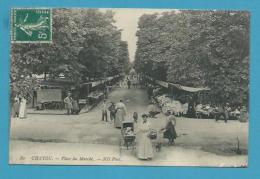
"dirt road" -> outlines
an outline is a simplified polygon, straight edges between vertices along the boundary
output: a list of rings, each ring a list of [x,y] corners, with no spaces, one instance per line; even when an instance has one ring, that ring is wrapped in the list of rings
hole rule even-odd
[[[200,120],[196,119],[178,118],[177,123],[177,133],[181,136],[176,139],[175,146],[169,147],[163,146],[162,151],[155,154],[155,158],[151,161],[139,161],[131,151],[124,150],[120,156],[119,147],[120,130],[114,128],[113,123],[109,122],[102,122],[99,106],[88,113],[77,115],[30,115],[25,119],[11,119],[10,142],[10,163],[33,163],[66,164],[123,164],[166,165],[185,166],[190,165],[194,166],[198,165],[207,166],[243,166],[247,164],[247,149],[248,123],[241,123],[237,121],[229,121],[227,124],[222,121],[217,122],[205,119]],[[127,106],[127,120],[132,120],[132,115],[135,110],[140,115],[147,112],[148,99],[145,90],[137,89],[116,88],[109,96],[108,101],[118,102],[121,98]],[[164,126],[165,118],[164,114],[159,114],[158,118],[150,119],[153,128],[157,130]],[[239,139],[242,155],[238,155],[234,152],[237,146],[237,138]],[[45,160],[35,160],[35,156],[50,156]],[[83,157],[81,161],[79,156]],[[92,158],[93,156],[93,160],[86,160]]]

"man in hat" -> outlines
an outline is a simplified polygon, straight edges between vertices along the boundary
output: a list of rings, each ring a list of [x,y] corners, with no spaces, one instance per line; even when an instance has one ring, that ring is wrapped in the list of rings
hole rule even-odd
[[[110,119],[112,122],[115,118],[116,114],[116,107],[114,102],[111,102],[111,104],[108,108],[108,109],[110,112]]]
[[[67,97],[64,99],[65,107],[67,111],[67,115],[70,115],[72,113],[73,105],[72,104],[73,100],[71,96],[71,94],[72,93],[68,92]]]
[[[231,108],[229,104],[230,103],[226,103],[226,106],[224,108],[224,116],[225,122],[226,124],[228,119],[229,121],[229,119]]]

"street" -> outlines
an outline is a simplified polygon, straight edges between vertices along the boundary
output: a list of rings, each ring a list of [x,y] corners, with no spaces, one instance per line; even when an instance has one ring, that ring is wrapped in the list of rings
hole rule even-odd
[[[162,150],[159,153],[154,150],[155,156],[152,161],[139,161],[131,150],[124,150],[120,153],[119,149],[120,129],[115,129],[113,122],[102,122],[100,108],[98,106],[89,112],[78,115],[51,115],[29,114],[26,119],[11,119],[10,140],[10,163],[47,164],[68,164],[87,165],[85,164],[98,165],[152,165],[195,166],[247,166],[248,123],[241,123],[238,121],[228,121],[228,124],[221,121],[216,122],[211,119],[192,119],[181,117],[177,118],[177,124],[176,129],[179,136],[176,140],[174,146],[162,146]],[[132,120],[132,114],[136,111],[139,115],[139,121],[143,113],[147,113],[148,99],[145,89],[129,89],[123,87],[114,89],[109,95],[107,102],[113,101],[115,103],[122,99],[127,107],[127,120]],[[162,113],[155,118],[149,119],[153,129],[160,130],[165,124],[165,117]],[[241,154],[236,154],[237,144],[239,139]]]

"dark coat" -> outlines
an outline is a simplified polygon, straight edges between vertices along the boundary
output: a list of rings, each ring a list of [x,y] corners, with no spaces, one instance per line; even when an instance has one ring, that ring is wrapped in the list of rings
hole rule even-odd
[[[164,138],[171,139],[176,139],[177,138],[177,134],[175,128],[175,126],[171,123],[173,122],[169,121],[166,126],[165,129],[166,131],[164,133]]]

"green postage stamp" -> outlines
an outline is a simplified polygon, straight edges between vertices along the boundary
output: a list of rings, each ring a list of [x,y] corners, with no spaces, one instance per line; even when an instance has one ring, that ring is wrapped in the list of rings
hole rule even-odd
[[[11,19],[11,41],[14,43],[51,43],[52,41],[52,13],[51,9],[43,8],[13,8],[11,12],[12,16]]]

